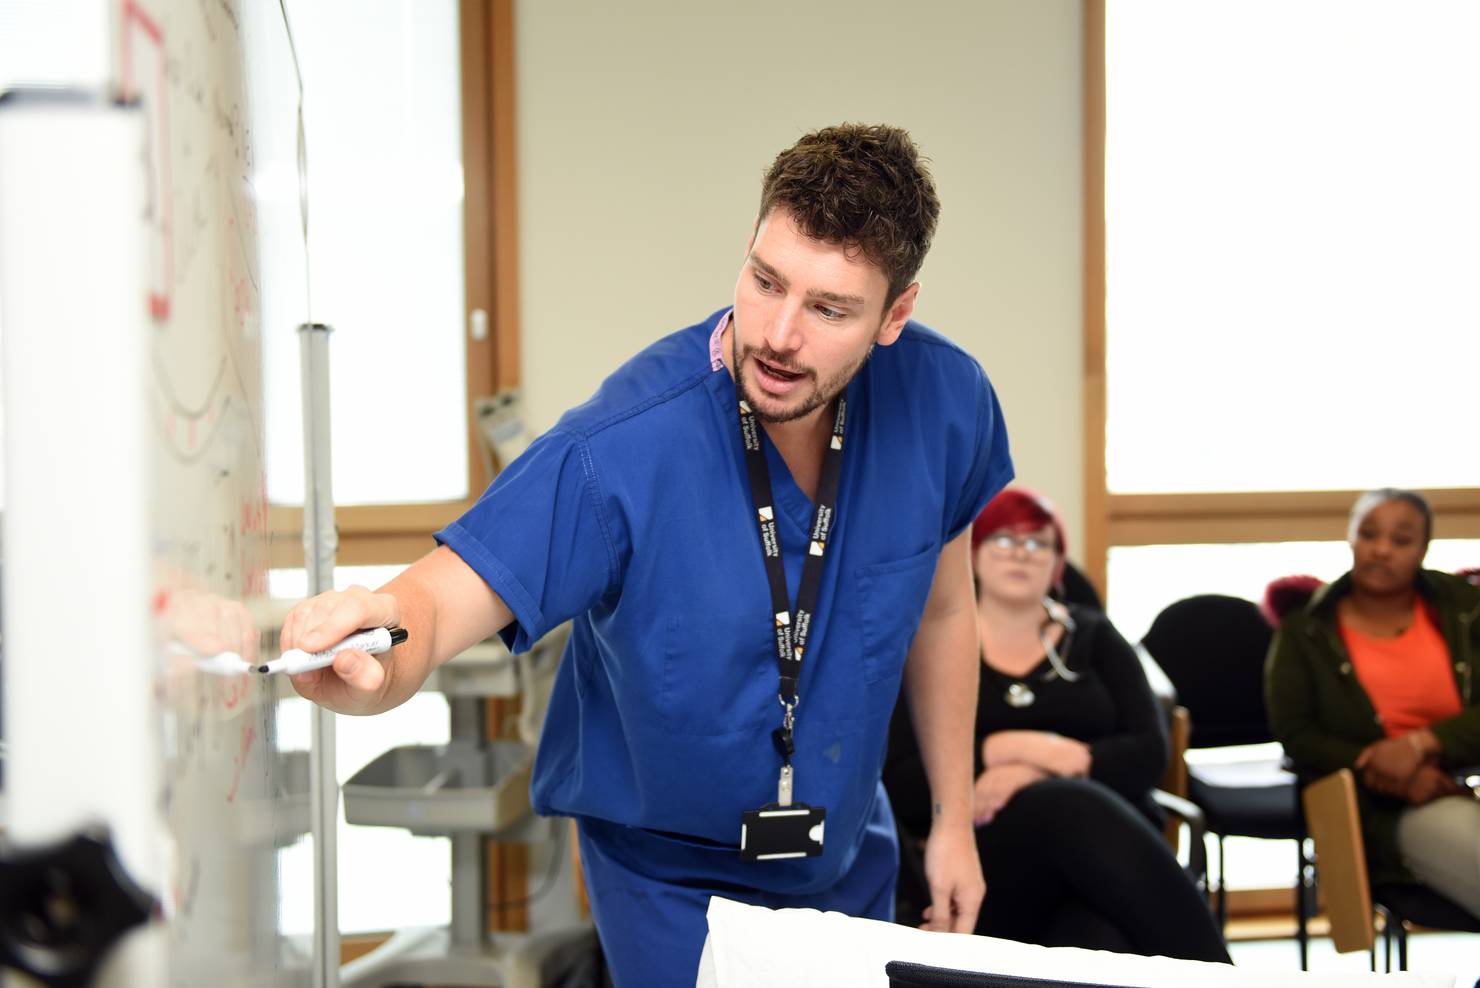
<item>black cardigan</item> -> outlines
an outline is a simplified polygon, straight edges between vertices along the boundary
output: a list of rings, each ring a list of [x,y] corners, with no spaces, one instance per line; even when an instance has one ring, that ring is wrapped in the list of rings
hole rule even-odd
[[[1162,817],[1148,795],[1164,775],[1168,756],[1166,726],[1135,652],[1104,615],[1097,610],[1070,605],[1075,628],[1063,663],[1079,677],[1073,683],[1052,675],[1047,656],[1025,678],[1037,697],[1032,705],[1016,709],[1005,702],[1004,691],[1011,680],[982,665],[973,749],[974,777],[982,772],[981,741],[992,732],[1015,729],[1051,731],[1090,744],[1092,757],[1090,777],[1120,794],[1156,822]],[[930,826],[930,798],[928,782],[915,738],[905,698],[901,696],[894,713],[883,776],[898,821],[912,837],[925,838]]]

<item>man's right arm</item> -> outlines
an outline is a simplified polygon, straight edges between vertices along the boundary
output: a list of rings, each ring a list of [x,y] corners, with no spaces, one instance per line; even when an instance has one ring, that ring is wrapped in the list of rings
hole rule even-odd
[[[299,648],[312,652],[329,647],[359,629],[377,627],[402,627],[408,631],[407,641],[378,656],[354,649],[337,655],[332,666],[292,677],[294,688],[308,700],[340,713],[363,715],[383,712],[401,704],[414,695],[434,668],[510,624],[515,618],[506,604],[462,558],[446,546],[440,546],[374,593],[360,586],[318,595],[296,605],[284,622],[280,641],[282,649]]]

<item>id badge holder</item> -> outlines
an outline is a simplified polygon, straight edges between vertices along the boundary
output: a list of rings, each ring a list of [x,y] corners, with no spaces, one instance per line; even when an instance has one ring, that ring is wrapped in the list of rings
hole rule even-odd
[[[791,766],[785,766],[783,771],[778,803],[742,813],[740,856],[744,861],[764,861],[818,856],[822,854],[826,808],[791,802]]]

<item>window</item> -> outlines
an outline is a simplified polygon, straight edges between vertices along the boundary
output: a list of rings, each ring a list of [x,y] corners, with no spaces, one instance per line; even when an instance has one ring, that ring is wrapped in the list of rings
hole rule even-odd
[[[1469,273],[1480,264],[1480,131],[1470,125],[1469,97],[1480,85],[1480,67],[1468,56],[1480,31],[1480,8],[1436,0],[1395,11],[1387,5],[1320,0],[1298,5],[1259,3],[1230,6],[1158,0],[1114,6],[1093,0],[1086,7],[1085,127],[1086,181],[1086,570],[1104,584],[1112,546],[1323,541],[1343,538],[1347,512],[1358,491],[1386,484],[1427,489],[1445,538],[1480,538],[1480,468],[1452,424],[1475,421],[1468,397],[1480,360],[1480,315],[1467,300]]]
[[[1445,421],[1474,420],[1470,398],[1480,363],[1480,316],[1473,304],[1471,284],[1480,260],[1480,128],[1473,126],[1473,94],[1480,90],[1480,63],[1472,57],[1480,32],[1480,7],[1466,3],[1366,4],[1340,0],[1222,5],[1169,0],[1114,5],[1106,24],[1105,255],[1108,490],[1119,493],[1364,489],[1389,485],[1429,488],[1474,486],[1477,458],[1459,453]]]
[[[340,564],[365,565],[409,562],[432,548],[429,535],[468,508],[490,480],[491,464],[471,426],[473,402],[518,385],[512,38],[511,2],[379,0],[367,5],[334,0],[294,12],[294,32],[303,74],[307,142],[310,317],[335,328],[330,344],[334,488]],[[301,566],[302,448],[297,327],[302,305],[273,320],[264,302],[268,469],[274,567]]]
[[[375,3],[319,2],[294,8],[292,23],[302,71],[307,152],[310,316],[335,328],[330,342],[334,496],[337,505],[461,501],[469,495],[464,309],[464,205],[457,5],[450,0],[428,3],[381,0]],[[277,503],[302,503],[304,469],[297,322],[303,309],[296,307],[277,320],[264,320],[268,498]],[[296,198],[297,183],[272,183]]]
[[[1198,592],[1221,592],[1258,600],[1269,579],[1302,571],[1330,580],[1349,568],[1345,518],[1359,491],[1389,485],[1424,489],[1435,507],[1437,535],[1427,564],[1440,570],[1480,564],[1480,470],[1473,449],[1473,384],[1480,369],[1480,317],[1467,295],[1480,255],[1480,133],[1471,120],[1480,71],[1471,54],[1480,32],[1480,7],[1452,0],[1431,0],[1402,6],[1339,0],[1218,4],[1163,0],[1118,4],[1085,3],[1085,570],[1104,588],[1110,613],[1127,638],[1138,639],[1162,606]],[[1289,845],[1236,842],[1228,847],[1234,882],[1289,886]]]

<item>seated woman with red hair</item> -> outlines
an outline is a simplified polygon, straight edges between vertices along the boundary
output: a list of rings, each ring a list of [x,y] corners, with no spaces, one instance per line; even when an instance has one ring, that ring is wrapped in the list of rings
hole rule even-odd
[[[1019,487],[1004,492],[987,505],[972,527],[981,661],[975,752],[977,841],[988,888],[976,933],[1053,946],[1076,946],[1200,960],[1229,961],[1222,939],[1205,904],[1152,821],[1158,815],[1149,795],[1165,769],[1167,750],[1163,721],[1134,650],[1096,609],[1062,605],[1048,595],[1062,581],[1066,545],[1062,523],[1047,500]],[[929,832],[929,796],[903,701],[895,715],[884,779],[906,840]]]

